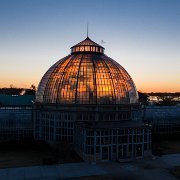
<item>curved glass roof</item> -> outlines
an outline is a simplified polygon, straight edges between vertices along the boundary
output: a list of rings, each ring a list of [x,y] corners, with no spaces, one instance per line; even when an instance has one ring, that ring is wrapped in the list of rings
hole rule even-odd
[[[138,97],[136,89],[132,79],[122,66],[120,66],[117,62],[105,55],[101,52],[87,51],[79,51],[75,49],[75,52],[72,52],[72,54],[60,60],[51,67],[45,74],[41,80],[38,89],[36,96],[36,102],[45,103],[70,104],[129,104],[138,102]],[[87,39],[72,47],[71,49],[76,48],[82,46],[96,46],[98,45],[91,40]],[[100,48],[104,48],[100,46]]]

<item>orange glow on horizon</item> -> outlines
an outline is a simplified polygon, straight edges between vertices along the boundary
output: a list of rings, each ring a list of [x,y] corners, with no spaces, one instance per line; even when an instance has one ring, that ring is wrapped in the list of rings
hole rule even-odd
[[[135,82],[137,90],[137,91],[144,92],[170,92],[174,93],[176,92],[180,92],[180,87],[174,86],[170,83],[169,85],[164,83],[152,83],[152,82],[148,84],[143,84],[139,81],[140,82]],[[37,81],[27,82],[17,82],[19,81],[10,83],[7,82],[7,83],[4,82],[0,84],[0,88],[9,88],[11,84],[12,85],[14,86],[12,87],[19,88],[30,88],[30,87],[33,83],[37,88],[38,84],[38,79]]]

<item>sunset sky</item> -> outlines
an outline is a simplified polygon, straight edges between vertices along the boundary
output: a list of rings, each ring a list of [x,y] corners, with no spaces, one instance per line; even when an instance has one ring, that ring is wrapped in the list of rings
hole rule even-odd
[[[87,22],[89,23],[89,35],[92,40],[105,47],[105,53],[119,63],[128,71],[135,83],[138,90],[145,92],[180,92],[180,0],[0,0],[0,87],[9,87],[11,83],[16,87],[30,87],[32,83],[37,86],[41,78],[51,65],[71,52],[70,47],[85,39]],[[100,43],[103,39],[104,43]]]

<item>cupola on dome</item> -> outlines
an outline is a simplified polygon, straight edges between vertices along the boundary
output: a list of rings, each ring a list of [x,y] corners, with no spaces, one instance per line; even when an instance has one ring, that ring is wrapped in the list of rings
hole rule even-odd
[[[88,36],[87,38],[79,43],[72,47],[71,48],[71,53],[74,54],[72,53],[77,53],[81,52],[82,54],[82,52],[95,53],[104,53],[104,48],[90,39]]]
[[[61,59],[52,66],[44,75],[39,84],[38,89],[36,95],[36,102],[42,103],[57,104],[132,104],[138,102],[138,97],[136,89],[132,79],[125,69],[114,60],[104,54],[104,48],[93,41],[88,37],[85,40],[75,45],[71,49],[71,54]]]

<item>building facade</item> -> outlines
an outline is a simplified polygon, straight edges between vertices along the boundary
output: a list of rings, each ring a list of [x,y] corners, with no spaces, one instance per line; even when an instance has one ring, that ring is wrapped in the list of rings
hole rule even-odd
[[[84,160],[97,162],[98,161],[108,160],[129,159],[139,158],[151,153],[151,127],[142,123],[141,118],[140,105],[138,101],[138,95],[134,83],[132,79],[125,69],[112,59],[104,54],[104,48],[87,37],[86,39],[71,48],[71,54],[60,60],[56,63],[45,73],[40,82],[38,87],[34,109],[34,137],[51,143],[66,142],[73,144],[76,151]],[[98,141],[99,138],[105,140]]]
[[[33,129],[32,110],[32,102],[35,98],[35,96],[33,95],[8,95],[0,94],[0,141],[14,140],[18,140],[28,138],[33,138]]]
[[[176,105],[170,106],[162,106],[150,105],[152,106],[148,106],[143,110],[144,118],[144,122],[152,125],[152,132],[154,135],[158,134],[156,135],[163,134],[161,135],[168,134],[166,135],[175,134],[180,134],[180,106]]]
[[[135,122],[125,121],[117,122],[96,123],[90,124],[86,122],[77,123],[75,127],[75,149],[78,154],[86,161],[94,162],[105,161],[118,161],[122,162],[150,155],[151,147],[151,129],[147,126],[143,126],[145,125],[140,126],[139,123]]]

